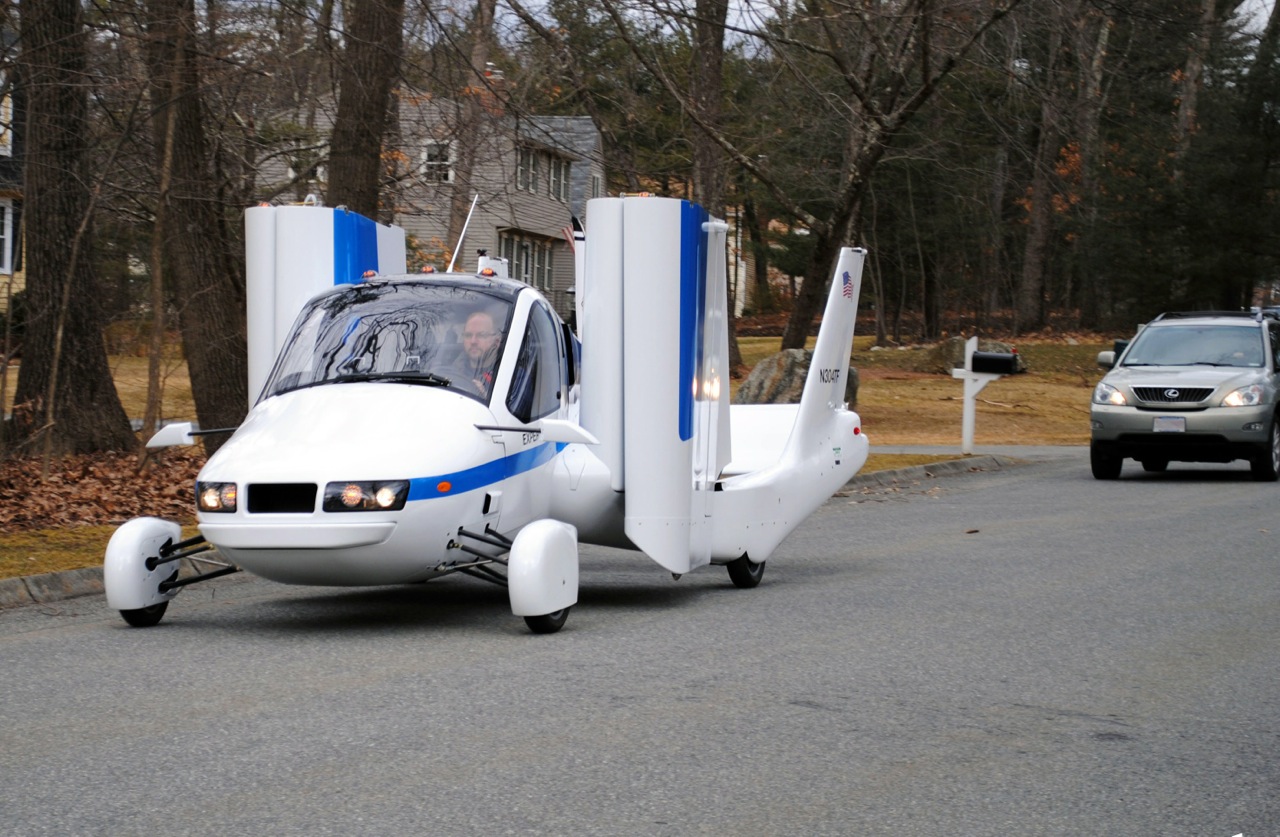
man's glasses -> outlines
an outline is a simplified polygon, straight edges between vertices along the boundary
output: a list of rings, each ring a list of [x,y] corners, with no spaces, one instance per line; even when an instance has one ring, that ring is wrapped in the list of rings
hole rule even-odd
[[[467,340],[474,339],[487,339],[496,336],[497,333],[493,332],[463,332],[462,335],[463,339]]]

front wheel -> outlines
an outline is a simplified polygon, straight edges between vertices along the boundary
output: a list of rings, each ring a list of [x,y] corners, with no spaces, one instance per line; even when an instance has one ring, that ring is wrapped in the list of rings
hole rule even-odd
[[[1280,421],[1273,419],[1271,425],[1267,444],[1255,454],[1251,461],[1251,473],[1254,480],[1275,482],[1280,476]]]
[[[730,562],[726,566],[731,580],[737,588],[748,589],[758,586],[763,577],[765,562],[753,562],[744,554],[743,556]]]
[[[165,601],[160,603],[138,609],[124,610],[119,611],[123,619],[132,627],[152,627],[159,623],[165,614],[169,602]]]
[[[547,634],[554,633],[560,630],[566,622],[570,609],[567,607],[548,614],[533,616],[525,616],[524,620],[531,631],[537,634]]]
[[[1090,452],[1090,459],[1092,474],[1097,480],[1114,480],[1119,478],[1124,460],[1118,456],[1099,449],[1097,445],[1091,445]]]

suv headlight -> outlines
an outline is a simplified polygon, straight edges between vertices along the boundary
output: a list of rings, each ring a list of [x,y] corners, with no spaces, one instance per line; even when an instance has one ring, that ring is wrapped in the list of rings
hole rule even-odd
[[[1104,382],[1099,382],[1095,388],[1092,398],[1093,403],[1098,404],[1107,404],[1115,406],[1122,406],[1127,404],[1127,400],[1124,395],[1119,389]]]
[[[1265,394],[1263,387],[1257,384],[1253,384],[1235,390],[1227,395],[1222,402],[1223,406],[1230,407],[1247,407],[1258,406],[1264,402]]]

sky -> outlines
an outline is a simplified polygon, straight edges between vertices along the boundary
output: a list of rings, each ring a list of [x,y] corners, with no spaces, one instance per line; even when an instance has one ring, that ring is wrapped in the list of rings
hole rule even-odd
[[[1273,5],[1274,0],[1245,0],[1241,7],[1241,11],[1250,15],[1254,21],[1253,27],[1260,32],[1266,22],[1267,17]]]

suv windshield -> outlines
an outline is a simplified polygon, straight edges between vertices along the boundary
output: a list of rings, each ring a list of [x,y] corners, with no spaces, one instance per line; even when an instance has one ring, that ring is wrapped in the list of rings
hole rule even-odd
[[[264,388],[261,399],[305,387],[361,381],[384,381],[454,387],[473,395],[488,396],[471,385],[472,376],[493,373],[511,312],[511,303],[504,298],[468,288],[447,285],[401,282],[363,284],[314,300],[303,309]],[[477,324],[484,324],[484,340],[476,344]]]
[[[1123,360],[1123,366],[1173,366],[1196,365],[1246,367],[1260,367],[1264,365],[1264,353],[1262,329],[1251,326],[1217,325],[1160,325],[1146,328],[1136,338]]]

